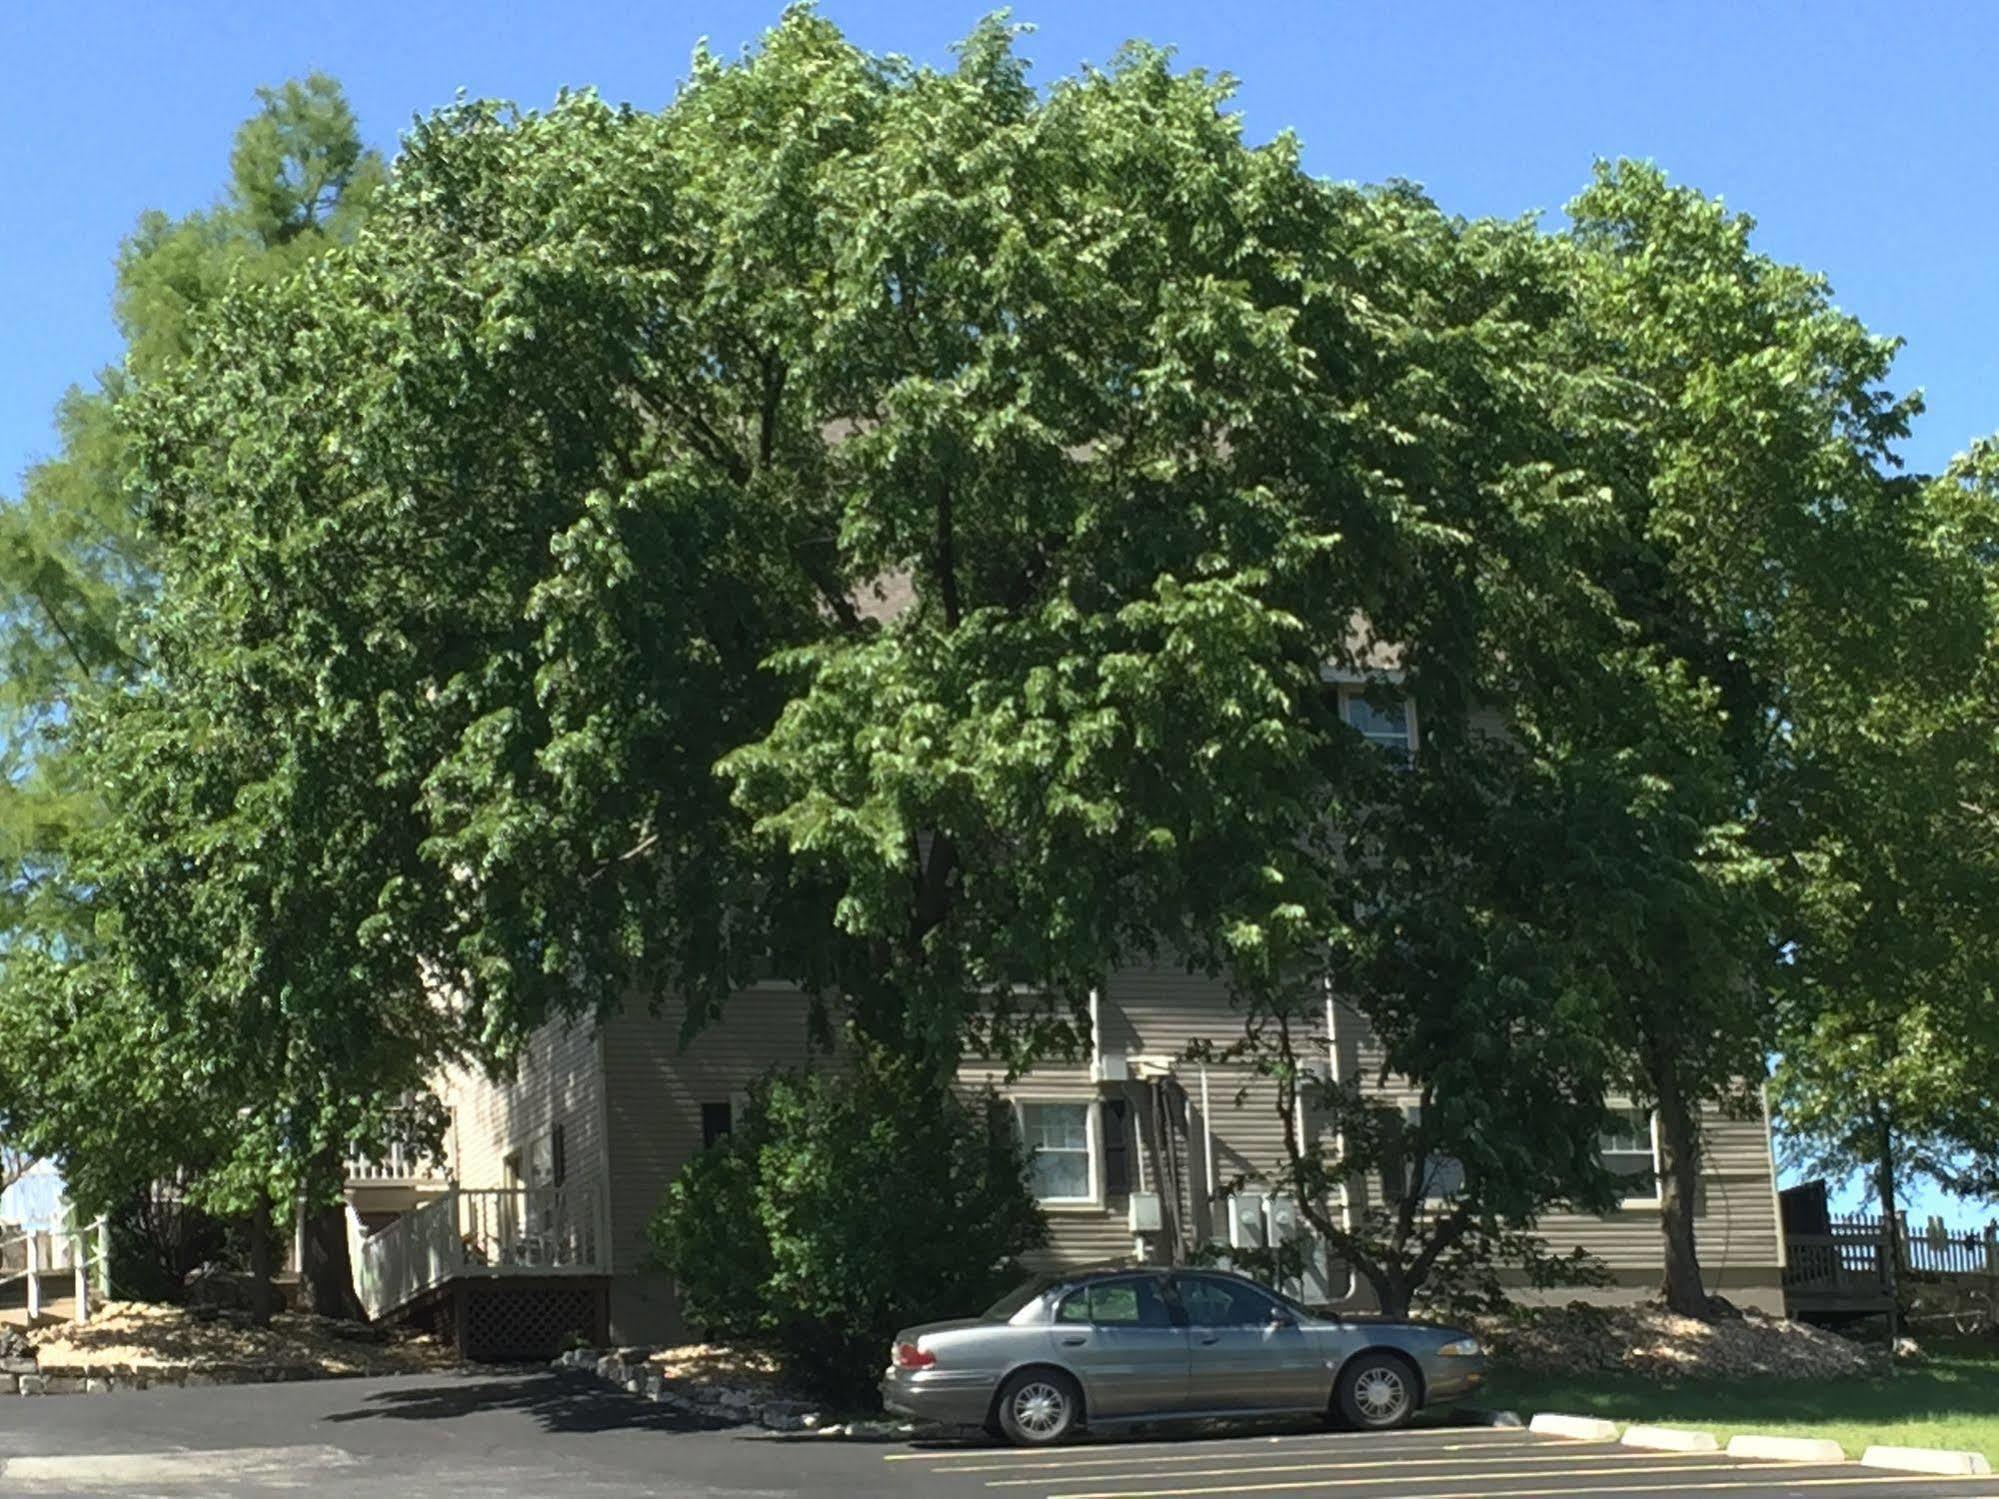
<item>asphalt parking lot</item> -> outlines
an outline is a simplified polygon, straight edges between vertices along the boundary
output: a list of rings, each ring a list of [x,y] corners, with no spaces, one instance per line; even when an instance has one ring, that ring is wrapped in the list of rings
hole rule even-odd
[[[1927,1479],[1862,1467],[1751,1463],[1716,1454],[1676,1454],[1534,1436],[1519,1430],[1448,1428],[1379,1435],[1302,1433],[1271,1436],[1083,1445],[1035,1454],[1001,1449],[911,1449],[884,1454],[884,1494],[983,1494],[989,1499],[1194,1499],[1198,1496],[1273,1496],[1277,1499],[1488,1499],[1552,1499],[1556,1496],[1722,1495],[1750,1499],[1790,1495],[1837,1499],[1844,1494],[1900,1499],[1937,1495],[1999,1497],[1999,1479]]]
[[[1442,1427],[1381,1436],[1308,1431],[1094,1440],[1048,1451],[1020,1451],[983,1443],[866,1442],[703,1428],[668,1410],[580,1377],[536,1370],[0,1401],[0,1497],[27,1499],[118,1496],[122,1499],[255,1499],[259,1496],[404,1494],[435,1499],[683,1499],[720,1494],[759,1499],[970,1499],[1194,1499],[1198,1496],[1351,1499],[1561,1499],[1571,1496],[1715,1495],[1727,1499],[1779,1496],[1999,1499],[1999,1478],[1933,1480],[1865,1468],[1750,1464],[1715,1455],[1663,1454],[1478,1427]]]

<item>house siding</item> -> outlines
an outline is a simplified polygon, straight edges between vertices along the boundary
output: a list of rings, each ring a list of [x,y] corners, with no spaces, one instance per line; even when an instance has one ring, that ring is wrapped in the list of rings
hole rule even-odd
[[[571,1180],[606,1180],[607,1154],[603,1131],[602,1075],[595,1027],[586,1020],[550,1022],[531,1035],[511,1075],[496,1078],[476,1069],[454,1068],[441,1075],[437,1092],[451,1116],[446,1138],[447,1171],[459,1185],[476,1190],[506,1186],[503,1168],[506,1157],[559,1124],[564,1132],[566,1177]]]
[[[789,988],[764,986],[740,992],[683,1048],[680,1004],[632,1008],[600,1025],[552,1025],[535,1035],[513,1079],[496,1082],[471,1073],[450,1074],[444,1096],[452,1109],[450,1168],[464,1186],[500,1186],[503,1157],[555,1123],[564,1125],[570,1175],[592,1169],[606,1187],[611,1247],[611,1331],[621,1341],[651,1342],[681,1335],[670,1281],[645,1267],[648,1225],[669,1182],[702,1147],[702,1104],[728,1102],[773,1067],[837,1066],[810,1038],[806,1003]],[[1212,1135],[1216,1190],[1281,1169],[1286,1151],[1272,1083],[1241,1063],[1218,1060],[1204,1064],[1212,1117],[1201,1116],[1203,1065],[1181,1060],[1195,1041],[1225,1047],[1240,1035],[1239,1022],[1220,983],[1166,964],[1120,970],[1099,992],[1099,1021],[1106,1046],[1173,1064],[1187,1096],[1186,1151],[1168,1196],[1191,1237],[1202,1241],[1226,1232],[1208,1199],[1203,1144]],[[1742,1304],[1781,1312],[1781,1251],[1766,1123],[1709,1115],[1698,1232],[1709,1290]],[[1631,1300],[1656,1290],[1663,1255],[1656,1209],[1635,1205],[1605,1217],[1552,1213],[1538,1231],[1556,1253],[1578,1246],[1599,1258],[1618,1280],[1611,1289],[1520,1290],[1521,1298]],[[1120,1196],[1085,1205],[1049,1205],[1049,1245],[1035,1257],[1038,1267],[1066,1268],[1131,1259],[1145,1247],[1129,1229],[1128,1200]],[[1013,1099],[1095,1102],[1117,1087],[1095,1082],[1086,1057],[1045,1063],[1010,1081],[994,1064],[968,1060],[959,1077],[967,1091],[990,1085]],[[1382,1073],[1382,1051],[1358,1015],[1338,1007],[1342,1072],[1388,1099],[1403,1100],[1410,1091]],[[1153,1163],[1134,1140],[1129,1162],[1131,1184],[1161,1190]],[[1132,1084],[1125,1093],[1135,1106],[1145,1094]]]
[[[675,1000],[652,1010],[635,1004],[602,1027],[603,1087],[607,1127],[611,1144],[608,1191],[614,1277],[610,1309],[612,1336],[621,1341],[652,1342],[679,1335],[682,1329],[669,1277],[647,1267],[647,1230],[668,1184],[702,1148],[702,1104],[726,1103],[774,1067],[830,1066],[830,1059],[812,1044],[806,1003],[791,989],[753,988],[730,997],[719,1018],[706,1025],[683,1047],[680,1040],[685,1008]]]
[[[1696,1230],[1708,1290],[1743,1305],[1782,1314],[1781,1251],[1766,1122],[1762,1118],[1731,1119],[1711,1109],[1705,1115],[1706,1149]],[[1240,1036],[1240,1023],[1222,983],[1166,964],[1118,971],[1099,992],[1099,1019],[1107,1044],[1125,1046],[1130,1054],[1179,1059],[1199,1040],[1221,1049]],[[1654,1293],[1660,1280],[1663,1250],[1657,1207],[1636,1204],[1604,1216],[1553,1212],[1536,1229],[1554,1254],[1579,1247],[1602,1262],[1616,1283],[1602,1288],[1555,1287],[1542,1292],[1516,1285],[1521,1300],[1629,1301]],[[1232,1181],[1277,1173],[1287,1151],[1272,1082],[1242,1064],[1206,1064],[1217,1191],[1226,1193]],[[1062,1207],[1050,1209],[1050,1245],[1040,1258],[1052,1269],[1131,1257],[1135,1249],[1123,1200],[1092,1208]],[[1385,1053],[1363,1018],[1343,1003],[1336,1008],[1342,1074],[1388,1102],[1412,1103],[1418,1092],[1385,1069]],[[1204,1200],[1200,1065],[1181,1062],[1178,1077],[1190,1096],[1189,1132],[1192,1142],[1180,1196],[1181,1219],[1202,1239],[1227,1231]],[[1035,1067],[1003,1090],[1017,1097],[1087,1099],[1098,1094],[1087,1064]],[[1351,1199],[1357,1213],[1369,1202],[1367,1183],[1356,1181]],[[974,1068],[972,1079],[1002,1084],[997,1075]],[[1358,1283],[1355,1298],[1366,1300],[1365,1282]]]

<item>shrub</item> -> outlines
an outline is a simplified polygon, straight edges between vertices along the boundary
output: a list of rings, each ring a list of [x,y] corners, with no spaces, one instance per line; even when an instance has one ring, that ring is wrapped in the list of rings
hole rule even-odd
[[[772,1342],[795,1377],[834,1398],[870,1400],[894,1330],[913,1323],[976,1313],[1019,1277],[1018,1258],[1045,1241],[1046,1223],[1026,1187],[1025,1162],[1011,1131],[998,1127],[992,1099],[964,1100],[927,1068],[898,1056],[856,1048],[852,1069],[831,1073],[774,1073],[753,1090],[747,1115],[736,1131],[702,1154],[672,1183],[650,1229],[656,1261],[676,1278],[686,1319],[706,1335]]]
[[[186,1201],[182,1188],[164,1182],[135,1191],[119,1201],[106,1215],[113,1293],[119,1299],[181,1304],[186,1298],[185,1278],[200,1265],[226,1257],[229,1247],[226,1225]]]

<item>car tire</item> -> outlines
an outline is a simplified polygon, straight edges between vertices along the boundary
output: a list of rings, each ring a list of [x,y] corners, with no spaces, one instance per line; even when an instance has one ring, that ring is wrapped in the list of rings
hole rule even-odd
[[[1413,1367],[1403,1358],[1390,1353],[1368,1352],[1356,1356],[1343,1367],[1336,1385],[1334,1404],[1343,1423],[1355,1429],[1377,1431],[1395,1430],[1408,1424],[1420,1407],[1417,1375]]]
[[[1030,1369],[1013,1374],[1002,1386],[996,1406],[996,1420],[1006,1439],[1015,1446],[1050,1446],[1065,1440],[1080,1427],[1082,1408],[1081,1390],[1072,1378],[1058,1370]]]

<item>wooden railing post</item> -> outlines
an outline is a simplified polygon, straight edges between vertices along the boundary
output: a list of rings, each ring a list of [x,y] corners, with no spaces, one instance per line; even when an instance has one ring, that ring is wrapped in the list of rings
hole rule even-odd
[[[97,1291],[100,1302],[108,1302],[111,1298],[111,1288],[108,1222],[106,1217],[100,1216],[95,1225],[98,1276]]]
[[[88,1244],[85,1235],[72,1226],[70,1238],[73,1284],[73,1321],[80,1324],[89,1322],[90,1314],[88,1270]]]
[[[39,1234],[31,1227],[26,1234],[27,1320],[31,1326],[40,1315],[41,1301]]]

